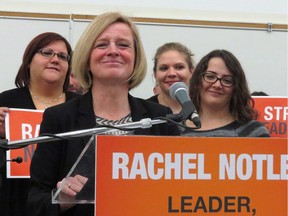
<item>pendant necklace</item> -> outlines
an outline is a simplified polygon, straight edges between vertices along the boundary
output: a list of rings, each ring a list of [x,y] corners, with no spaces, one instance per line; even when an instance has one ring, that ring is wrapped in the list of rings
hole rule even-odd
[[[56,98],[55,98],[52,100],[48,102],[44,101],[37,96],[30,90],[30,93],[32,97],[41,103],[42,103],[45,109],[49,107],[49,105],[56,102],[63,97],[64,93],[63,92]]]

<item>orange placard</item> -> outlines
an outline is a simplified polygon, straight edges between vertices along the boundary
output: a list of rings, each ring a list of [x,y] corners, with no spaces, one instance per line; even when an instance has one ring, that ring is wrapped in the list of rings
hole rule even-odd
[[[10,142],[13,141],[32,138],[34,137],[38,137],[43,114],[43,111],[36,110],[18,109],[14,109],[10,108],[5,120],[5,125],[6,137]],[[7,151],[7,159],[10,160],[19,157],[23,159],[21,163],[11,162],[7,162],[7,178],[30,178],[30,163],[36,147],[36,144],[32,144],[25,147],[19,149],[11,150]]]
[[[269,97],[271,96],[265,97],[255,97],[257,96],[253,97],[255,102],[255,107],[259,112],[259,118],[258,120],[265,124],[269,132],[271,137],[279,137],[288,138],[288,98],[286,97]]]
[[[288,168],[287,139],[277,138],[210,138],[127,136],[96,136],[96,157],[97,161],[96,172],[96,201],[95,216],[139,216],[192,215],[233,215],[237,216],[250,215],[269,216],[274,215],[287,216],[287,190]]]

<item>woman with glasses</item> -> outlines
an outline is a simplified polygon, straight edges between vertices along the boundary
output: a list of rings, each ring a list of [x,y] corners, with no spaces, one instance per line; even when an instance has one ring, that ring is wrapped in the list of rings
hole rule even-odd
[[[235,56],[231,52],[224,50],[214,50],[201,59],[196,68],[190,81],[189,93],[191,99],[199,113],[202,125],[201,129],[193,130],[186,130],[182,135],[189,136],[208,136],[231,137],[269,137],[269,133],[266,127],[261,123],[256,121],[258,114],[254,107],[254,102],[250,95],[245,75],[241,65]],[[186,124],[193,126],[190,121]]]
[[[5,115],[9,112],[9,108],[18,108],[44,110],[49,107],[60,104],[77,96],[77,94],[67,91],[69,84],[71,47],[67,40],[62,36],[56,33],[50,32],[46,32],[35,37],[27,46],[23,56],[22,62],[15,79],[15,84],[17,88],[5,91],[0,94],[0,138],[5,139],[4,122]],[[1,216],[21,216],[25,215],[25,207],[28,190],[28,183],[29,179],[6,179],[6,166],[3,167],[0,167],[1,172],[0,177],[0,183],[2,180],[2,185],[0,185],[0,208]],[[1,157],[0,160],[4,159],[3,163],[6,164],[6,159]]]

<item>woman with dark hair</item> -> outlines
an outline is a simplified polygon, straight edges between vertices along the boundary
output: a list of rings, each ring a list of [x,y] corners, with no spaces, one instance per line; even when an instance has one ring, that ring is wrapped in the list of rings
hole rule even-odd
[[[35,37],[27,46],[23,56],[22,63],[16,76],[15,81],[17,88],[5,91],[0,94],[0,138],[5,138],[5,115],[9,112],[9,108],[18,108],[44,110],[49,107],[60,104],[77,96],[76,94],[67,91],[69,85],[70,67],[70,63],[72,50],[68,41],[62,36],[56,33],[50,32],[46,32]],[[6,166],[1,167],[0,184],[2,179],[2,185],[0,185],[0,208],[1,216],[21,216],[25,215],[25,207],[28,190],[28,183],[29,179],[6,179]]]
[[[68,41],[62,36],[56,33],[51,32],[47,32],[39,35],[32,40],[27,46],[23,56],[22,62],[15,79],[15,84],[17,88],[5,91],[0,94],[0,138],[5,138],[4,123],[5,114],[9,111],[8,107],[15,108],[37,109],[42,110],[46,109],[48,107],[65,102],[65,100],[75,96],[76,95],[66,91],[69,86],[70,72],[71,70],[70,65],[72,49]]]
[[[202,58],[198,64],[194,72],[190,81],[189,93],[191,99],[199,113],[202,125],[201,129],[195,130],[186,130],[183,135],[190,136],[227,136],[232,137],[236,136],[245,137],[269,137],[269,133],[266,127],[261,123],[256,121],[258,114],[254,107],[254,102],[251,97],[245,75],[241,65],[235,56],[231,52],[224,50],[214,50]]]

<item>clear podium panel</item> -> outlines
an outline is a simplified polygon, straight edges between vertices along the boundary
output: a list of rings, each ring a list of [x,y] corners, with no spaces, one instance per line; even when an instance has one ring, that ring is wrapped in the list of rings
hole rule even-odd
[[[70,170],[66,177],[62,182],[61,186],[57,189],[52,189],[52,203],[55,204],[66,203],[85,204],[90,203],[94,204],[95,202],[95,148],[96,140],[94,134],[89,140],[83,150]],[[77,194],[76,196],[72,197],[65,194],[61,192],[64,187],[70,188],[71,186],[68,180],[70,176],[71,177],[85,179],[85,183],[81,190]]]

